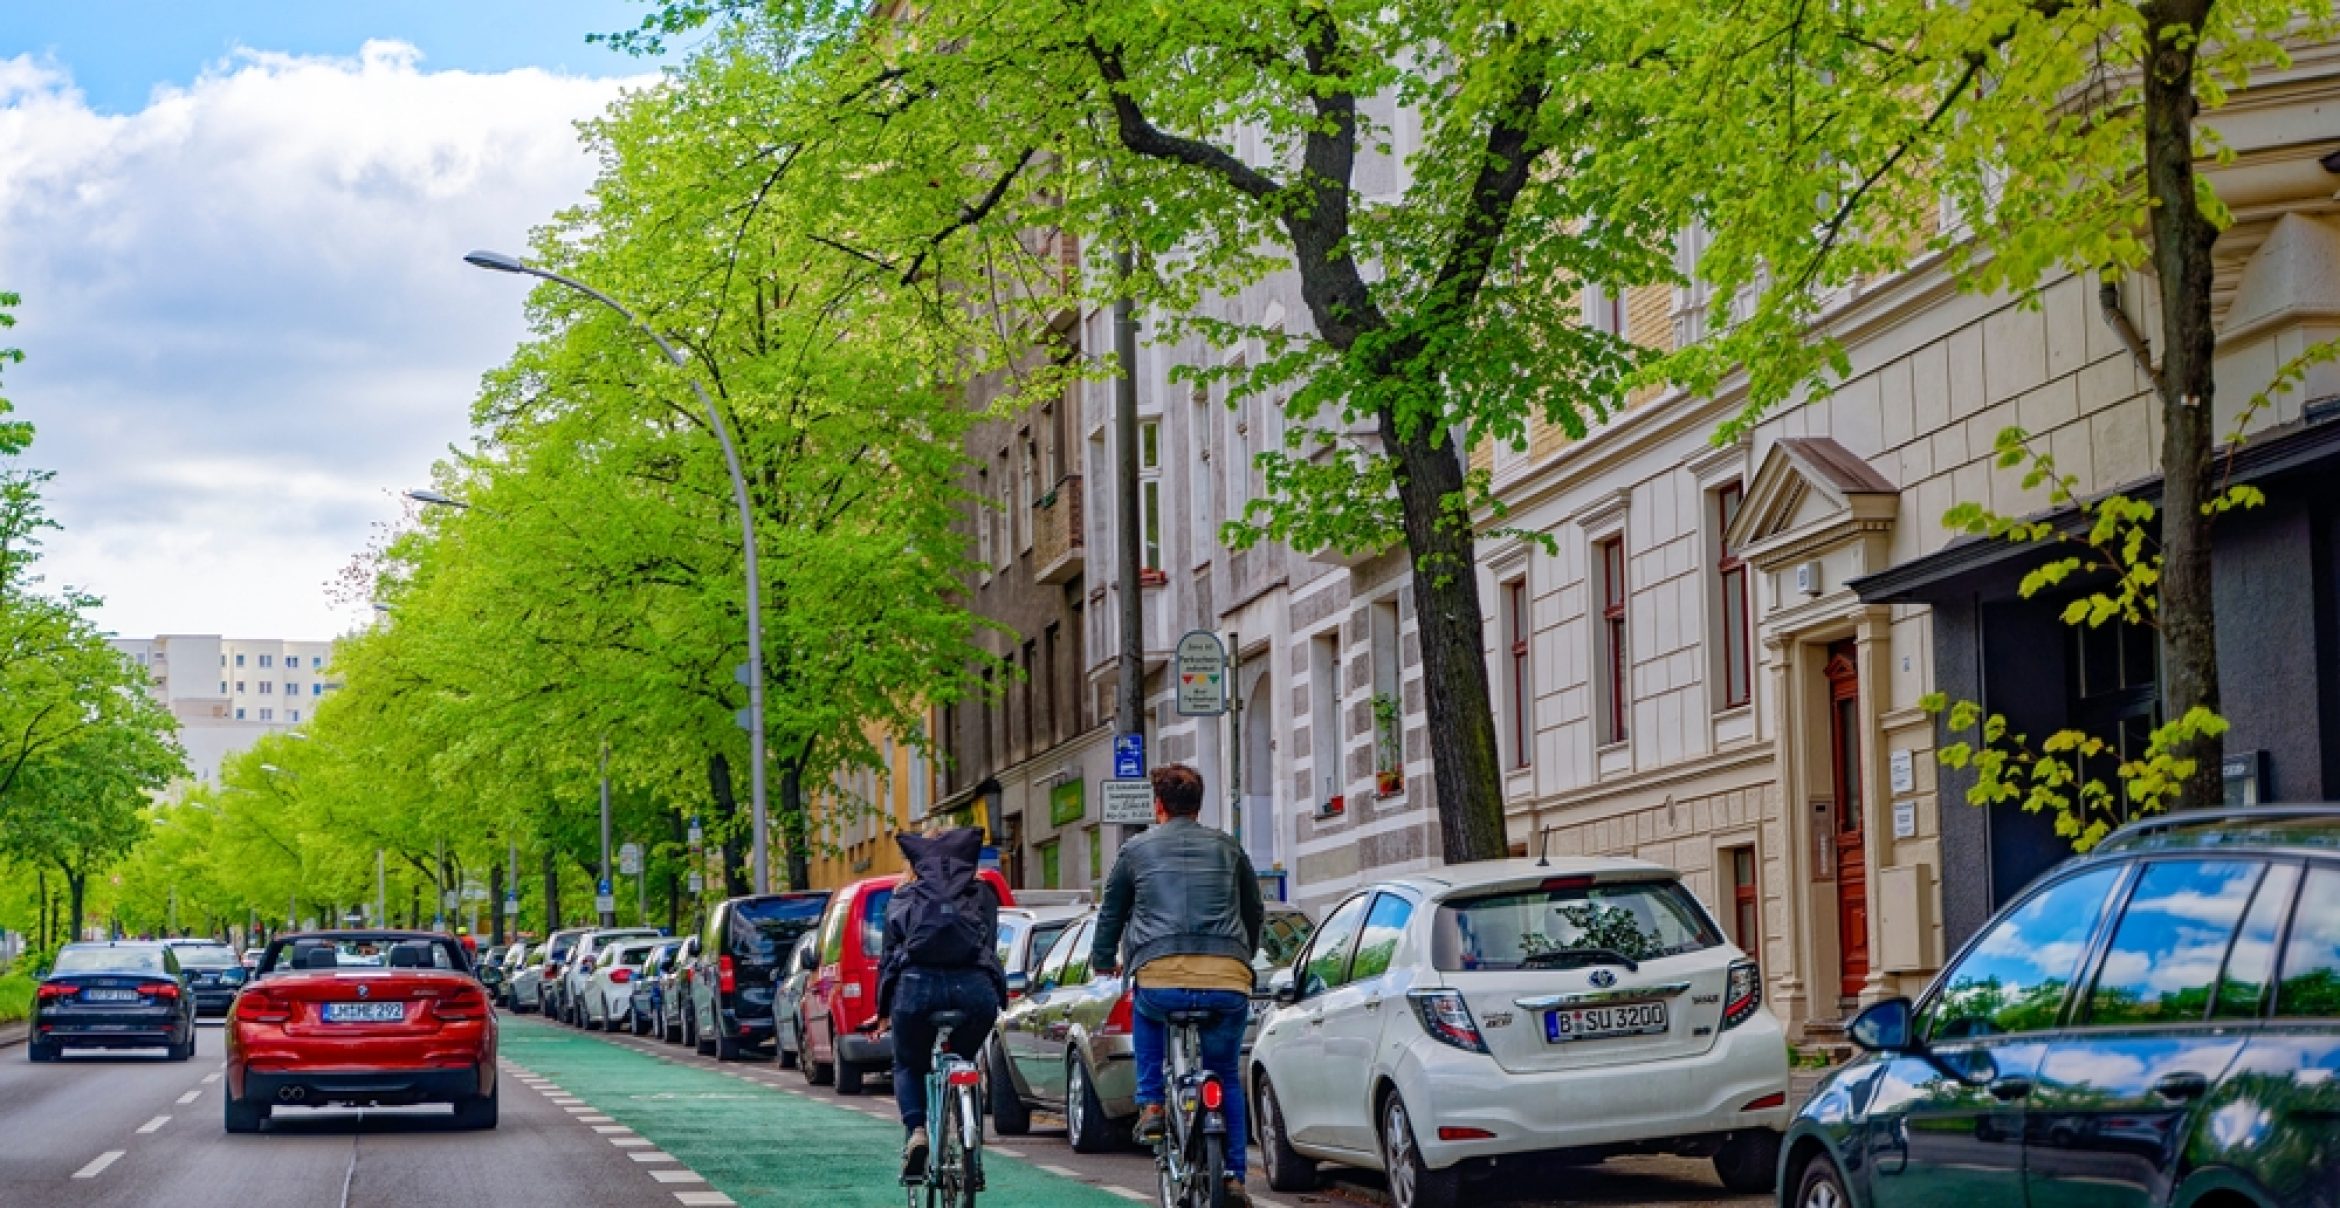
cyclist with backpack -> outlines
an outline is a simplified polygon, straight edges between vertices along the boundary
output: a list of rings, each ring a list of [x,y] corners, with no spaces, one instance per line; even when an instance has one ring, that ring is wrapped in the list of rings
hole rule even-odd
[[[1163,1136],[1168,1014],[1177,1011],[1209,1011],[1217,1017],[1201,1034],[1203,1063],[1222,1083],[1226,1126],[1226,1204],[1249,1206],[1245,1189],[1245,1108],[1239,1064],[1254,982],[1251,960],[1260,945],[1265,912],[1256,874],[1245,852],[1232,836],[1198,823],[1205,785],[1194,769],[1173,763],[1152,772],[1156,826],[1123,844],[1109,877],[1095,931],[1091,962],[1099,976],[1121,971],[1123,952],[1136,983],[1133,1005],[1133,1043],[1140,1111],[1136,1139],[1151,1144]]]
[[[999,903],[991,888],[977,877],[984,834],[976,828],[957,828],[932,837],[902,834],[895,838],[910,867],[887,904],[874,1026],[890,1026],[893,1036],[893,1078],[898,1110],[907,1135],[903,1155],[904,1180],[924,1174],[930,1143],[926,1126],[925,1080],[932,1064],[936,1033],[931,1017],[942,1011],[963,1011],[967,1020],[951,1032],[950,1051],[974,1061],[1006,1000],[1006,980],[996,952]]]

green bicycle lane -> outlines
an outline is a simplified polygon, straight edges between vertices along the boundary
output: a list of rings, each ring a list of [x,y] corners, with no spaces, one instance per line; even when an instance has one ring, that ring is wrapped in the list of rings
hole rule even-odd
[[[691,1064],[667,1061],[624,1046],[529,1018],[506,1017],[501,1023],[501,1049],[504,1059],[551,1082],[674,1157],[745,1208],[901,1208],[906,1196],[896,1181],[901,1134],[898,1124]],[[1126,1208],[1126,1201],[1096,1187],[1049,1173],[995,1151],[985,1152],[986,1201],[1026,1208]],[[532,1093],[515,1082],[503,1088],[506,1094]]]

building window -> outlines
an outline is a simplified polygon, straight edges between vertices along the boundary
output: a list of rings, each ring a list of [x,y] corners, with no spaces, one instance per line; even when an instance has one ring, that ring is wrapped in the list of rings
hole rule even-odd
[[[1712,556],[1718,583],[1719,606],[1717,620],[1722,708],[1731,709],[1749,704],[1751,696],[1750,611],[1747,568],[1728,546],[1725,537],[1743,502],[1744,494],[1741,484],[1731,483],[1714,492],[1716,525]]]
[[[301,721],[301,715],[299,710],[292,710],[288,712],[288,720],[295,723]]]
[[[1723,853],[1722,866],[1729,879],[1731,916],[1733,924],[1732,941],[1749,956],[1758,956],[1760,941],[1760,905],[1755,848],[1751,845],[1727,848]]]
[[[1524,575],[1506,581],[1501,588],[1501,624],[1506,640],[1507,672],[1505,687],[1512,768],[1526,768],[1531,764],[1532,741],[1530,708],[1532,704],[1530,618],[1526,579]]]
[[[274,684],[272,681],[259,681],[258,690],[260,694],[273,694]]]
[[[246,709],[238,707],[235,711],[234,715],[236,720],[246,720]]]
[[[1310,694],[1311,706],[1310,745],[1316,791],[1315,804],[1322,805],[1343,794],[1340,671],[1340,640],[1337,632],[1328,632],[1310,639]]]
[[[1028,433],[1022,440],[1022,471],[1020,479],[1019,522],[1021,529],[1020,547],[1027,551],[1031,550],[1037,525],[1032,513],[1045,489],[1039,480],[1039,445]]]
[[[1626,300],[1621,290],[1614,287],[1588,286],[1584,294],[1584,317],[1588,328],[1606,335],[1623,338],[1627,333]]]
[[[1052,890],[1061,888],[1061,846],[1058,840],[1053,839],[1037,845],[1036,849],[1041,867],[1042,888]]]
[[[1036,708],[1036,681],[1038,674],[1037,643],[1031,639],[1023,643],[1021,657],[1023,675],[1021,689],[1021,707],[1028,751],[1039,751],[1043,745],[1041,725]]]
[[[258,666],[264,669],[273,667],[273,656],[268,654],[263,654],[258,656]]]
[[[227,681],[221,681],[219,690],[221,695],[227,695],[229,686]]]
[[[1159,571],[1163,566],[1161,521],[1161,457],[1159,424],[1158,420],[1144,420],[1139,427],[1139,489],[1141,544],[1141,568]]]
[[[311,684],[311,696],[322,696],[325,685],[320,682]]]
[[[1629,737],[1627,721],[1631,702],[1628,693],[1627,577],[1624,541],[1620,535],[1595,544],[1600,603],[1599,652],[1595,664],[1603,669],[1603,694],[1600,733],[1604,744],[1622,743]]]
[[[1050,742],[1060,741],[1063,737],[1060,708],[1059,679],[1059,647],[1061,631],[1059,624],[1051,623],[1044,628],[1041,671],[1043,700],[1046,719],[1046,733]]]
[[[273,720],[273,710],[269,708],[263,708],[259,710],[260,716],[260,720],[265,722]]]
[[[311,665],[312,669],[321,669],[324,661],[323,656],[311,656]]]
[[[236,681],[235,686],[235,691],[240,694],[247,692],[246,681]]]
[[[2160,717],[2157,633],[2149,627],[2112,621],[2100,626],[2068,627],[2070,720],[2073,727],[2105,741],[2109,748],[2098,756],[2081,759],[2078,770],[2082,783],[2093,778],[2114,787],[2113,825],[2130,819],[2127,796],[2119,791],[2117,765],[2144,757]]]
[[[242,667],[246,665],[246,656],[241,653],[235,654],[235,666]]]

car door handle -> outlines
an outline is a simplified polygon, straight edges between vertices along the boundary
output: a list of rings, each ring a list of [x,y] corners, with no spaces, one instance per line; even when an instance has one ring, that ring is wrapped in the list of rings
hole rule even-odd
[[[2029,1096],[2035,1086],[2031,1078],[2011,1075],[1999,1078],[1989,1083],[1987,1089],[1994,1098],[2003,1102],[2023,1099]]]
[[[2154,1085],[2154,1091],[2161,1098],[2175,1102],[2189,1101],[2205,1094],[2208,1088],[2208,1081],[2205,1075],[2195,1072],[2177,1072],[2163,1076]]]

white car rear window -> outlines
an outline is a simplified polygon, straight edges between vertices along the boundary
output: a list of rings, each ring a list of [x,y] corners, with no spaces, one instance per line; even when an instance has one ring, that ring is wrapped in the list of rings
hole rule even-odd
[[[1636,962],[1712,948],[1723,941],[1709,918],[1686,889],[1671,880],[1607,884],[1574,884],[1559,878],[1543,887],[1449,900],[1439,907],[1432,944],[1434,965],[1442,971],[1491,971],[1576,967],[1595,954],[1614,952]]]

